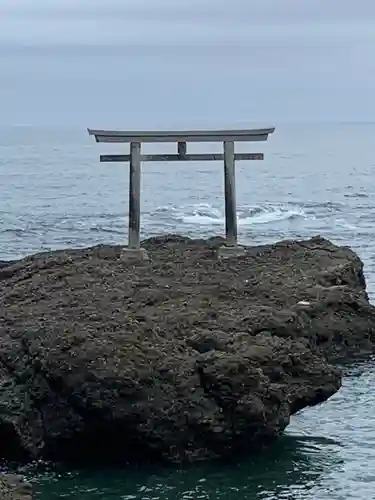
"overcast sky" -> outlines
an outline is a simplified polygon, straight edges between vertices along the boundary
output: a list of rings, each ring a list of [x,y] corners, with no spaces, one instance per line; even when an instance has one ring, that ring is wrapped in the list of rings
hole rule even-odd
[[[336,43],[343,43],[375,40],[375,2],[371,0],[263,0],[259,2],[251,0],[64,0],[0,0],[0,40],[5,43],[108,43],[119,42],[196,43],[202,41],[245,42],[258,37],[315,39],[319,36]]]
[[[141,123],[146,119],[150,123],[181,121],[181,101],[189,104],[185,112],[187,121],[227,122],[246,121],[250,115],[254,120],[299,121],[375,121],[375,0],[367,0],[226,0],[0,0],[0,103],[2,111],[1,121],[18,123],[55,122],[119,122],[125,109],[132,120]],[[135,97],[142,102],[142,111],[136,111]]]

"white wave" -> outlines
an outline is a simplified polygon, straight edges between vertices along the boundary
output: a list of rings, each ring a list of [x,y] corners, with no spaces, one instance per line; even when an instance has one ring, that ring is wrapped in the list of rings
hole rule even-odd
[[[303,210],[297,207],[281,204],[266,204],[262,205],[254,205],[238,207],[237,216],[238,225],[243,226],[250,226],[256,224],[268,224],[298,217],[307,218],[307,216]],[[183,224],[208,226],[217,225],[221,226],[225,224],[224,210],[221,210],[209,204],[195,204],[178,207],[161,207],[156,211],[155,215],[159,215],[163,214],[163,219],[167,214],[170,218]]]
[[[303,210],[296,207],[291,207],[287,205],[262,205],[256,207],[252,206],[248,207],[247,212],[242,211],[242,218],[241,216],[241,211],[238,219],[239,225],[266,224],[284,220],[293,219],[299,217],[304,218],[308,217]],[[250,213],[250,215],[246,214]]]
[[[183,223],[188,224],[211,225],[222,225],[224,221],[223,213],[218,209],[214,207],[209,204],[198,204],[191,206],[185,207],[181,207],[179,214],[176,214],[178,219]]]
[[[224,218],[214,218],[207,216],[200,215],[196,214],[198,215],[186,216],[182,216],[180,221],[186,224],[207,225],[223,225],[224,223]]]

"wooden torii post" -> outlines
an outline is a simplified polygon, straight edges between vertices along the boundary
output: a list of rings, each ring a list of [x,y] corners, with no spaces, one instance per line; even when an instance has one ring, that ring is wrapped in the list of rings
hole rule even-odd
[[[100,162],[129,162],[130,166],[129,173],[129,210],[128,249],[140,250],[140,201],[141,179],[141,162],[208,161],[224,161],[225,199],[225,228],[227,245],[234,247],[237,245],[237,229],[235,179],[235,160],[264,160],[264,153],[235,153],[235,142],[244,142],[267,141],[269,134],[274,133],[275,128],[266,128],[262,129],[216,130],[158,131],[129,131],[88,129],[89,136],[94,136],[97,143],[130,143],[130,154],[122,154],[100,155]],[[177,143],[177,154],[141,154],[141,143],[162,143]],[[187,154],[187,143],[223,142],[223,153]]]

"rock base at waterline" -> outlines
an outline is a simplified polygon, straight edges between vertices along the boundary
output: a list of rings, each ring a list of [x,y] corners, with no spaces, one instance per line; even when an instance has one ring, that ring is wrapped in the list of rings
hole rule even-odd
[[[8,474],[0,473],[0,500],[32,500],[32,488],[31,484],[25,481],[21,476],[13,474]]]

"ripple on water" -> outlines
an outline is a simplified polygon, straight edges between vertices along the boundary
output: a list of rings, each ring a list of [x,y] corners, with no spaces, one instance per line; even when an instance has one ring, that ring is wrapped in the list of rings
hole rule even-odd
[[[340,467],[331,470],[328,476],[324,478],[323,486],[330,489],[331,498],[367,498],[371,498],[375,490],[375,394],[373,390],[375,379],[375,360],[347,368],[347,375],[344,380],[342,389],[328,401],[320,406],[306,410],[295,416],[289,428],[288,433],[304,433],[329,437],[337,442],[330,451],[337,453],[340,458]],[[323,494],[318,487],[315,498],[324,498]]]

